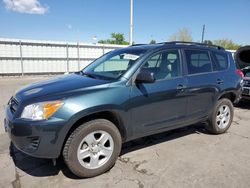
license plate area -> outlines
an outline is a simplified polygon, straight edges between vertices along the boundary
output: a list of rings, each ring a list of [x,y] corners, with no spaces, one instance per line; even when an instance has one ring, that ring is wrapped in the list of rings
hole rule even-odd
[[[242,94],[245,95],[250,95],[250,88],[243,88],[243,90]]]

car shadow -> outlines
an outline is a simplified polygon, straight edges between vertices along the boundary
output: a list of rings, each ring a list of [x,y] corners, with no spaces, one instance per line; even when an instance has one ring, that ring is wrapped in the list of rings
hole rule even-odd
[[[180,138],[181,137],[182,137],[193,134],[211,134],[204,128],[205,124],[203,123],[198,123],[200,124],[190,125],[191,126],[181,128],[152,135],[145,137],[140,138],[135,140],[133,140],[124,144],[123,145],[122,150],[120,156],[140,149],[149,147],[155,145],[165,142]]]
[[[58,175],[60,171],[61,172],[67,177],[73,179],[79,179],[79,178],[70,172],[66,165],[65,165],[62,157],[60,157],[56,160],[56,164],[54,166],[52,159],[48,159],[36,158],[28,155],[20,151],[11,143],[10,144],[9,149],[10,153],[10,157],[11,156],[14,163],[17,168],[32,176],[38,177],[42,177],[53,176]]]
[[[245,100],[241,100],[240,102],[235,105],[235,107],[242,109],[250,110],[250,100],[243,99]]]
[[[50,176],[55,176],[61,172],[67,177],[71,179],[79,179],[78,177],[71,173],[65,164],[61,156],[59,159],[58,158],[55,167],[51,159],[45,159],[35,158],[21,152],[11,143],[9,148],[10,154],[15,165],[15,166],[31,176],[41,177]],[[123,144],[122,150],[120,156],[131,152],[137,150],[148,147],[179,138],[185,136],[192,134],[209,134],[204,128],[204,124],[195,124],[197,125],[192,125],[188,127],[182,128],[157,134],[141,138]]]

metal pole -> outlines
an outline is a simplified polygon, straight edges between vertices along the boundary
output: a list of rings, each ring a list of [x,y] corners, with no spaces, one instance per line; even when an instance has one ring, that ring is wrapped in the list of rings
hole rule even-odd
[[[78,63],[78,71],[80,71],[80,59],[79,46],[79,42],[77,42],[77,49]]]
[[[131,46],[133,43],[133,0],[130,0],[130,39],[129,42]]]
[[[205,28],[205,24],[203,25],[202,34],[202,42],[201,40],[202,44],[204,42],[204,38]]]
[[[103,56],[105,53],[105,48],[103,44],[102,49]]]
[[[67,42],[66,48],[67,62],[67,73],[69,73],[69,63],[68,50],[68,44]]]
[[[104,56],[105,50],[104,43],[102,47],[103,54]],[[105,71],[105,63],[103,63],[103,71]]]
[[[20,54],[21,66],[21,75],[24,76],[24,72],[23,61],[22,48],[22,44],[20,39],[19,41]]]

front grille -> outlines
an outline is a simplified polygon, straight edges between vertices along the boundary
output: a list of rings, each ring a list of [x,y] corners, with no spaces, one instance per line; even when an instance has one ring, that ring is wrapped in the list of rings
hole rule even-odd
[[[242,95],[250,95],[250,89],[246,88],[243,88]]]
[[[245,86],[250,87],[250,81],[248,80],[244,80],[244,86],[247,87]]]
[[[10,102],[9,100],[8,104],[12,113],[15,113],[17,111],[19,103],[18,102],[14,97],[11,97]]]

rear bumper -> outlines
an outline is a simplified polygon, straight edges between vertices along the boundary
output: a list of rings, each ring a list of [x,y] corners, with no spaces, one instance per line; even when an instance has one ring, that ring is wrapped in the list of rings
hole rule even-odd
[[[16,148],[29,155],[34,157],[45,158],[58,158],[60,154],[63,143],[64,137],[61,136],[66,134],[61,134],[64,129],[66,122],[60,119],[54,119],[39,121],[29,121],[17,118],[14,118],[8,107],[6,110],[6,117],[4,123],[5,131],[8,132],[10,138],[12,142],[16,147]]]
[[[236,96],[234,101],[232,102],[235,104],[239,103],[240,99],[241,101],[242,95],[242,87],[238,89],[235,93]]]

